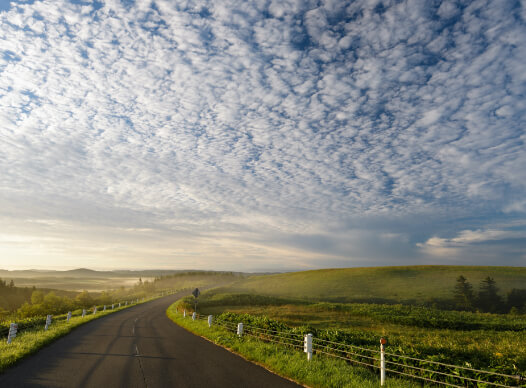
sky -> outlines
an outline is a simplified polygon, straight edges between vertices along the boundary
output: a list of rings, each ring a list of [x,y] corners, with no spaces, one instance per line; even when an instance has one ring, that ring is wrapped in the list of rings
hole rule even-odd
[[[251,271],[284,271],[322,268],[428,264],[526,266],[526,1],[432,1],[342,1],[237,0],[203,1],[144,0],[72,1],[58,0],[0,1],[0,269],[43,268],[155,268]]]

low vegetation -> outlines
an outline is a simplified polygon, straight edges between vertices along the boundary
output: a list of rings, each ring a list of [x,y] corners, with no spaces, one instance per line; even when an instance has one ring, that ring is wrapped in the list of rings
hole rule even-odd
[[[246,336],[240,339],[234,334],[214,324],[210,329],[205,321],[193,321],[189,318],[183,318],[181,314],[177,312],[178,304],[173,304],[167,311],[168,317],[181,326],[198,335],[205,337],[211,341],[232,351],[251,361],[262,365],[280,375],[311,387],[365,388],[379,386],[379,375],[366,368],[351,367],[343,360],[321,357],[315,357],[311,362],[307,362],[305,354],[299,351],[256,340]],[[391,378],[386,381],[385,387],[392,388],[398,387],[411,388],[420,387],[420,384],[396,378]]]
[[[526,349],[518,344],[526,343],[526,316],[519,314],[496,314],[461,311],[445,311],[429,307],[400,305],[312,302],[261,295],[224,293],[225,288],[212,290],[201,295],[198,306],[198,311],[203,314],[212,314],[226,320],[265,327],[271,322],[275,329],[302,332],[311,332],[317,337],[332,341],[377,349],[380,337],[388,338],[388,352],[412,357],[471,367],[514,375],[526,372]],[[181,306],[191,311],[193,307],[193,296],[181,300]]]

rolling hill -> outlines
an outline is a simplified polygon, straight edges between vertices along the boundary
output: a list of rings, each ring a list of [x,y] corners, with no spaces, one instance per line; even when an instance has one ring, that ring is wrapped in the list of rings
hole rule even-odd
[[[228,288],[227,292],[246,293],[292,298],[336,302],[420,302],[424,302],[434,298],[438,299],[451,298],[454,285],[458,276],[463,275],[473,286],[476,292],[481,281],[488,276],[494,278],[502,295],[514,288],[526,288],[526,267],[459,266],[402,266],[398,267],[382,267],[327,269],[249,277],[237,282]]]

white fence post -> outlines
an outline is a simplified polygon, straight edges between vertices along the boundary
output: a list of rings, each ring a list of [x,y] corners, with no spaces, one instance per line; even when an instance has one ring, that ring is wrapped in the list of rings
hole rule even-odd
[[[308,361],[311,361],[313,352],[313,346],[312,339],[313,341],[312,334],[310,333],[308,334],[306,334],[304,338],[304,352],[307,353],[307,357]]]
[[[211,327],[212,323],[212,319],[213,319],[212,315],[209,315],[208,318],[208,326]]]
[[[120,308],[121,307],[121,303],[119,301],[118,307]]]
[[[97,312],[97,308],[95,305],[93,313],[94,314],[98,313]]]
[[[183,316],[185,319],[186,315],[186,309],[184,309],[183,312]]]
[[[104,305],[103,310],[104,311],[106,311],[106,305]]]
[[[380,383],[382,387],[385,383],[385,352],[384,345],[385,345],[387,341],[383,338],[381,338],[380,341],[380,379],[381,379]]]
[[[240,336],[240,339],[243,335],[243,323],[238,323],[237,330],[237,334],[239,338]]]
[[[68,323],[71,318],[72,314],[72,313],[70,310],[67,314],[67,321]]]
[[[52,319],[52,315],[47,315],[46,320],[46,322],[44,330],[47,330],[49,327],[51,323]]]
[[[18,326],[16,323],[11,323],[9,329],[7,344],[11,344],[12,339],[16,337]]]
[[[86,311],[84,308],[82,311],[82,317],[85,317],[86,315]]]
[[[192,315],[192,320],[195,321],[196,319],[196,312],[193,312]]]

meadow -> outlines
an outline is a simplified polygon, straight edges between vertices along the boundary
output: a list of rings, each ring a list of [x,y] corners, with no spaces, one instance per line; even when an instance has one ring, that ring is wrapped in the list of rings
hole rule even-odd
[[[513,313],[501,314],[482,313],[474,308],[470,311],[445,310],[444,306],[454,306],[452,295],[456,280],[461,274],[476,284],[491,275],[497,282],[502,303],[513,289],[523,289],[526,284],[526,271],[522,268],[478,267],[421,267],[373,268],[311,271],[244,278],[227,286],[207,291],[199,297],[198,312],[204,315],[211,314],[222,320],[247,323],[264,328],[273,327],[293,333],[313,333],[317,338],[376,349],[380,338],[387,338],[387,351],[395,354],[513,375],[524,375],[526,371],[526,349],[521,344],[526,343],[526,316],[523,309],[512,309]],[[194,302],[192,296],[180,300],[180,306],[192,311]],[[451,373],[459,373],[452,368]]]
[[[228,292],[255,294],[302,300],[347,303],[396,303],[416,305],[428,305],[439,304],[451,297],[451,292],[457,278],[462,274],[476,288],[485,277],[491,276],[496,282],[501,294],[505,295],[513,289],[526,289],[526,267],[451,266],[398,266],[396,267],[382,267],[327,269],[286,273],[260,276],[245,277],[228,288]]]
[[[365,388],[379,387],[379,379],[376,373],[367,368],[357,367],[350,368],[346,361],[321,357],[316,357],[310,362],[306,362],[305,354],[286,347],[275,346],[275,344],[260,341],[247,336],[240,339],[235,333],[228,331],[217,325],[213,325],[209,328],[207,322],[202,320],[192,321],[189,317],[185,318],[176,310],[182,305],[174,303],[167,311],[167,316],[180,326],[217,344],[224,347],[248,360],[261,365],[279,375],[311,387]],[[394,377],[386,381],[385,388],[414,388],[421,387],[420,383]]]

